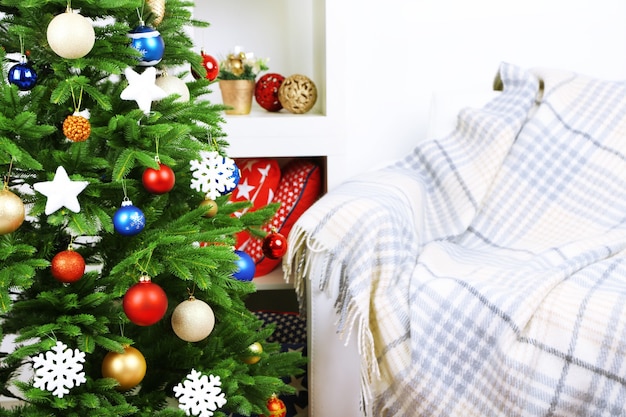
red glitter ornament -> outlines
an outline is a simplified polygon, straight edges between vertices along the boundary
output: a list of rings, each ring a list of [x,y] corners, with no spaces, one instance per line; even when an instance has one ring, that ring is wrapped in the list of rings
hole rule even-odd
[[[262,246],[262,250],[265,256],[271,259],[278,259],[284,256],[287,250],[287,240],[283,234],[277,232],[275,228],[264,238]]]
[[[59,281],[65,283],[70,283],[78,281],[84,274],[86,265],[83,257],[78,253],[73,250],[69,249],[56,254],[51,261],[51,272],[54,278]]]
[[[286,417],[286,407],[283,401],[281,400],[274,394],[267,400],[266,406],[269,412],[268,417]],[[265,414],[260,416],[265,417]]]
[[[167,295],[159,285],[152,283],[150,277],[146,276],[141,276],[140,282],[130,287],[127,291],[123,298],[123,308],[125,313],[132,323],[142,326],[147,326],[157,323],[165,314],[167,309],[168,303]]]
[[[257,82],[255,86],[255,99],[260,106],[270,112],[276,112],[282,109],[283,107],[278,98],[278,92],[281,85],[285,78],[284,76],[276,73],[269,73],[262,76]]]

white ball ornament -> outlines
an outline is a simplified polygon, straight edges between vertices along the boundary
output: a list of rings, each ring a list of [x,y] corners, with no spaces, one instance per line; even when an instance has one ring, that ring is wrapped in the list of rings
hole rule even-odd
[[[47,31],[47,39],[51,48],[55,53],[63,58],[71,59],[75,59],[83,57],[91,51],[95,42],[95,32],[90,20],[79,14],[69,10],[64,13],[58,15],[54,17],[48,26]]]
[[[205,339],[213,330],[215,323],[215,317],[213,311],[209,305],[202,301],[190,295],[189,299],[182,302],[175,308],[172,314],[171,321],[172,327],[176,335],[183,340],[189,342],[196,342]]]
[[[155,84],[159,87],[168,95],[176,94],[180,96],[180,97],[176,99],[176,102],[186,102],[190,100],[190,93],[188,88],[185,82],[179,78],[174,76],[164,75],[157,78]]]

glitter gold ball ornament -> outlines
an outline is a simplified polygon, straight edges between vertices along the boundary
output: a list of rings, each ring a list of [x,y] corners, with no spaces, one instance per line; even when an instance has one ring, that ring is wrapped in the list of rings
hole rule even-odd
[[[171,321],[172,327],[176,335],[183,340],[189,342],[196,342],[205,339],[213,330],[215,323],[215,318],[214,313],[210,306],[203,301],[190,296],[189,299],[182,302],[175,308],[172,314]]]
[[[6,184],[0,192],[0,235],[11,233],[18,229],[22,224],[25,218],[25,208],[21,199],[7,188]]]
[[[146,0],[146,3],[149,7],[151,11],[154,15],[154,18],[152,22],[157,27],[162,21],[165,15],[165,0]]]
[[[91,125],[88,119],[78,114],[67,116],[63,124],[63,132],[66,137],[72,141],[77,142],[82,142],[88,139],[91,133]]]
[[[242,359],[244,363],[251,365],[255,364],[259,362],[261,358],[261,354],[263,351],[263,347],[258,341],[249,346],[246,353]]]
[[[90,20],[79,14],[75,13],[69,9],[65,12],[54,17],[47,28],[47,37],[48,43],[52,50],[58,55],[64,58],[71,59],[75,59],[83,57],[91,51],[95,42],[95,32]]]
[[[267,415],[267,417],[285,417],[287,411],[284,402],[280,399],[274,394],[267,401],[266,406],[269,412]],[[265,417],[263,413],[260,417]]]
[[[311,79],[303,75],[296,74],[288,77],[282,82],[278,91],[278,98],[283,107],[292,113],[297,114],[307,113],[314,105],[317,99],[317,90],[315,85]]]
[[[66,283],[71,283],[80,280],[84,274],[86,265],[83,257],[76,251],[70,249],[57,253],[51,261],[51,273],[56,280]]]
[[[208,207],[207,211],[204,215],[204,217],[210,218],[214,217],[217,213],[218,212],[218,208],[217,204],[214,200],[207,198],[206,198],[198,205]]]
[[[101,369],[103,377],[108,378],[113,378],[117,380],[119,384],[116,389],[122,391],[130,390],[141,382],[145,376],[147,367],[145,359],[142,353],[137,349],[131,346],[126,346],[123,353],[114,352],[112,351],[106,354],[103,360]]]

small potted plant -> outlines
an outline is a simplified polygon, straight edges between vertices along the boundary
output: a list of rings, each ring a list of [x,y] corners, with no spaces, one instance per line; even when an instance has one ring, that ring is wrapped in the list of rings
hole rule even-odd
[[[226,58],[220,62],[218,79],[224,105],[231,107],[225,111],[227,114],[244,115],[250,113],[256,78],[259,73],[268,69],[267,63],[267,59],[255,58],[253,53],[249,52],[247,53],[243,52],[241,47],[235,47],[234,52],[228,54]]]

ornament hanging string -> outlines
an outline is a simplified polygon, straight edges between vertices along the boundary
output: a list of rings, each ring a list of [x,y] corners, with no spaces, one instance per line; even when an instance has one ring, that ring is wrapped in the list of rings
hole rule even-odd
[[[194,281],[193,286],[194,287],[190,290],[191,289],[187,288],[188,295],[190,299],[193,298],[195,298],[194,295],[196,287],[196,283]]]
[[[12,155],[11,158],[8,171],[3,182],[3,190],[8,190],[8,186],[11,174],[14,158]]]
[[[80,90],[80,91],[78,99],[78,104],[77,102],[73,87],[70,83],[70,88],[75,112],[79,112],[82,104],[83,88],[81,85]]]
[[[156,151],[155,160],[157,163],[158,164],[160,163],[159,152],[159,137],[156,137],[155,141],[155,145]]]
[[[142,1],[141,12],[138,7],[136,10],[138,17],[140,25],[140,26],[144,26],[145,24],[143,18],[145,5],[145,1]]]
[[[24,43],[23,34],[19,34],[20,50],[21,57],[24,58],[25,56],[25,48]]]

